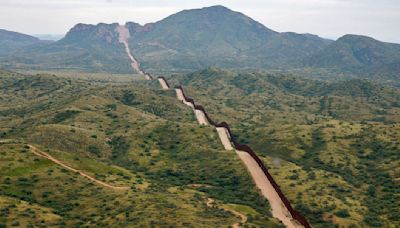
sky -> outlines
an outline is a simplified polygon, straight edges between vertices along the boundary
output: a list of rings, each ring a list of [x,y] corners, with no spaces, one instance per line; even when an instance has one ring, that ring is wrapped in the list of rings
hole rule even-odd
[[[215,5],[223,5],[235,11],[239,11],[260,22],[269,28],[279,32],[311,33],[327,38],[335,39],[346,34],[356,34],[370,36],[383,41],[400,43],[400,0],[239,0],[227,0],[221,1],[207,0],[76,0],[0,0],[0,28],[30,34],[64,34],[73,26],[78,23],[87,23],[96,24],[100,22],[110,23],[115,22],[124,23],[128,21],[132,21],[143,24],[160,20],[184,9],[198,8]]]

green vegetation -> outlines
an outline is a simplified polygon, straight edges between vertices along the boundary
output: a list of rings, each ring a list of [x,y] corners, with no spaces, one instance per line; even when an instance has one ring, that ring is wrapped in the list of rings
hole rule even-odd
[[[119,24],[107,24],[102,23],[95,25],[78,24],[69,31],[64,38],[56,42],[45,43],[41,44],[39,42],[33,43],[37,45],[22,46],[25,48],[12,48],[9,53],[2,58],[2,67],[17,69],[39,70],[43,69],[52,70],[68,70],[88,72],[104,72],[127,73],[131,73],[131,68],[129,59],[126,54],[123,44],[119,43],[118,34],[115,29]],[[0,51],[2,48],[2,38],[0,32]]]
[[[213,68],[182,76],[176,75],[170,81],[183,82],[189,95],[195,98],[199,104],[204,104],[211,117],[219,121],[227,121],[231,125],[234,135],[240,142],[248,144],[262,157],[286,195],[298,210],[306,216],[314,227],[327,227],[336,225],[353,226],[367,226],[371,227],[400,225],[400,218],[398,212],[400,195],[398,177],[399,170],[400,130],[400,90],[379,85],[368,81],[355,79],[344,82],[326,82],[307,80],[296,77],[259,72],[253,73],[238,73]]]
[[[223,6],[212,6],[199,9],[185,10],[169,16],[157,22],[144,25],[132,22],[125,24],[130,32],[129,45],[132,53],[146,71],[163,74],[189,72],[211,66],[228,68],[242,71],[258,69],[264,69],[282,72],[294,72],[313,79],[338,80],[353,78],[365,79],[366,78],[390,85],[400,86],[400,45],[382,42],[369,37],[357,35],[345,35],[335,41],[321,38],[316,35],[287,32],[280,33],[272,30],[241,13],[233,11]],[[0,64],[2,68],[30,70],[54,70],[90,72],[132,73],[131,65],[123,45],[118,41],[117,23],[109,24],[100,23],[96,25],[76,24],[61,40],[54,42],[42,42],[31,36],[0,30]]]
[[[257,22],[241,13],[233,11],[223,6],[213,6],[200,9],[184,10],[144,28],[135,23],[127,23],[128,27],[134,38],[130,40],[130,46],[145,69],[152,71],[184,71],[199,69],[210,66],[247,69],[252,68],[278,68],[287,65],[293,61],[305,57],[322,49],[332,42],[314,35],[290,33],[278,33]]]
[[[20,49],[25,47],[25,48],[30,45],[37,45],[43,43],[47,43],[44,41],[42,41],[35,37],[33,37],[28,35],[15,32],[9,31],[2,29],[0,29],[0,57],[6,56],[7,54],[15,52],[16,49]]]
[[[59,113],[56,114],[54,118],[54,122],[57,123],[63,122],[65,120],[72,118],[78,114],[79,112],[80,111],[72,110],[67,110],[67,111]]]
[[[66,72],[60,77],[53,75],[26,75],[9,72],[0,72],[0,140],[9,139],[13,140],[0,143],[0,224],[22,226],[29,224],[36,226],[119,226],[176,226],[181,227],[202,226],[207,227],[228,226],[240,221],[235,215],[222,209],[227,205],[233,205],[253,218],[247,225],[266,225],[279,228],[279,222],[270,215],[268,202],[261,197],[241,161],[233,154],[224,150],[215,131],[208,127],[199,127],[190,109],[177,100],[173,91],[162,91],[157,81],[128,81],[122,78],[109,82],[104,78],[74,75],[68,77]],[[128,191],[113,190],[99,185],[31,152],[27,144],[31,144],[66,164],[110,185],[131,187]],[[206,207],[207,197],[215,199],[219,206],[214,208]],[[19,224],[14,224],[17,217]]]
[[[246,16],[222,6],[213,6],[200,9],[186,10],[177,13],[157,22],[142,26],[132,22],[126,23],[132,38],[128,41],[133,54],[139,61],[144,69],[151,71],[178,72],[195,70],[210,66],[247,69],[252,68],[280,68],[284,66],[292,66],[294,62],[309,56],[323,49],[333,41],[309,34],[279,33],[274,31]],[[118,40],[118,33],[115,31],[117,24],[107,24],[101,23],[96,25],[77,24],[59,41],[47,44],[31,46],[13,51],[1,59],[1,66],[13,69],[25,69],[70,70],[94,72],[131,73],[130,63],[123,46]],[[0,45],[2,40],[0,35]]]
[[[168,227],[218,227],[231,225],[239,221],[232,210],[247,215],[248,221],[244,226],[281,227],[280,223],[270,214],[268,203],[259,193],[244,166],[234,153],[223,150],[214,128],[198,125],[191,109],[179,102],[173,90],[163,91],[157,81],[143,81],[144,76],[133,75],[130,61],[116,31],[118,24],[101,24],[95,25],[77,24],[58,42],[42,42],[31,36],[0,30],[0,62],[2,68],[28,70],[20,73],[0,70],[0,227],[18,226],[95,227]],[[158,22],[145,25],[126,23],[130,33],[129,48],[145,70],[164,74],[186,72],[211,66],[230,68],[238,72],[211,68],[184,75],[178,74],[171,77],[171,84],[184,84],[188,94],[205,107],[215,121],[228,121],[238,142],[249,144],[261,157],[295,208],[309,219],[313,227],[400,227],[400,156],[400,90],[391,86],[400,86],[400,45],[381,42],[365,36],[346,35],[334,42],[311,34],[278,33],[244,15],[219,5],[199,9],[182,11]],[[130,187],[127,192],[101,186],[46,159],[34,154],[29,145],[33,145],[68,165],[110,185]],[[215,200],[215,206],[209,207],[206,203],[209,197]],[[270,69],[267,73],[249,69]]]
[[[400,56],[400,45],[397,44],[381,42],[369,37],[354,35],[345,35],[323,50],[304,60],[305,64],[308,66],[320,68],[333,68],[348,74],[354,74],[366,78],[370,78],[384,82],[400,85],[398,73],[399,72]]]

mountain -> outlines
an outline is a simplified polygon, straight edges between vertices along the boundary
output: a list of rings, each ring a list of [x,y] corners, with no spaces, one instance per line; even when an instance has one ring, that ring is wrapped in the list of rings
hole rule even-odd
[[[341,69],[361,74],[365,77],[380,77],[386,79],[400,79],[399,67],[400,63],[400,44],[382,42],[369,37],[357,35],[345,35],[321,51],[315,54],[309,58],[304,60],[305,65],[313,67],[328,68],[334,68]]]
[[[16,32],[0,29],[0,39],[1,41],[5,41],[24,42],[28,42],[32,43],[41,41],[38,38],[28,35]]]
[[[343,67],[348,68],[361,67],[365,67],[388,64],[400,61],[400,44],[397,44],[381,42],[370,37],[355,35],[345,35],[330,45],[325,49],[314,55],[308,60],[309,65],[320,67]]]
[[[36,34],[33,36],[40,38],[38,39],[44,40],[57,41],[61,39],[66,35],[63,34]]]
[[[39,39],[35,37],[28,35],[16,32],[0,29],[0,56],[3,56],[16,49],[17,49],[28,46],[28,45],[37,44],[42,42],[44,42]]]
[[[251,68],[280,67],[294,60],[303,58],[321,50],[331,42],[314,35],[289,33],[278,33],[241,13],[233,11],[223,6],[214,6],[205,8],[181,11],[158,22],[145,25],[141,27],[137,24],[131,23],[127,24],[132,34],[130,44],[142,64],[146,69],[151,68],[184,69],[192,70],[208,66],[218,66],[232,68]]]
[[[245,15],[222,6],[214,6],[198,9],[184,10],[157,22],[141,25],[130,21],[126,25],[130,32],[130,38],[129,43],[134,55],[146,70],[155,71],[178,71],[193,70],[211,66],[216,66],[230,68],[276,68],[289,66],[293,62],[318,52],[332,42],[314,35],[290,33],[279,33],[268,28]],[[15,66],[44,69],[72,69],[90,71],[131,72],[128,59],[122,45],[118,41],[118,35],[115,29],[118,24],[107,24],[101,23],[96,25],[79,24],[72,28],[63,39],[48,45],[34,47],[13,53],[1,62],[11,68]]]
[[[212,6],[199,9],[184,10],[157,22],[143,25],[132,22],[125,23],[130,35],[128,42],[132,53],[146,71],[153,72],[180,72],[191,71],[212,66],[233,69],[256,69],[297,70],[306,75],[322,75],[323,78],[335,79],[354,77],[378,80],[389,84],[400,85],[400,45],[378,41],[369,37],[354,35],[346,35],[335,41],[326,39],[310,34],[299,34],[291,32],[279,33],[268,28],[262,24],[239,12],[233,11],[223,6]],[[14,68],[43,69],[66,69],[79,71],[102,72],[131,73],[130,62],[122,44],[118,42],[117,23],[109,24],[101,23],[96,25],[78,24],[69,31],[64,38],[56,42],[48,43],[35,43],[35,37],[21,43],[35,44],[26,46],[22,49],[6,44],[10,51],[4,53],[0,60],[3,67]],[[20,39],[16,38],[13,42],[20,44]]]
[[[23,50],[14,53],[3,61],[10,67],[27,67],[30,69],[69,69],[83,71],[110,72],[125,73],[131,72],[129,60],[125,53],[124,46],[118,42],[118,34],[115,30],[118,25],[117,23],[111,24],[100,23],[96,25],[82,24],[75,25],[66,35],[62,40],[45,45],[31,46]]]

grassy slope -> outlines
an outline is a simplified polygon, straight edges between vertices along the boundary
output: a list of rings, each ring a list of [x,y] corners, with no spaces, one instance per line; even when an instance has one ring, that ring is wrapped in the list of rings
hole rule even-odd
[[[398,204],[399,192],[398,171],[400,128],[400,112],[398,103],[399,91],[358,80],[342,83],[326,83],[297,79],[280,75],[268,75],[261,73],[239,75],[228,71],[210,69],[182,77],[176,76],[174,81],[182,81],[186,86],[188,93],[205,106],[213,118],[232,124],[233,132],[240,141],[251,145],[270,167],[276,179],[295,206],[317,227],[325,227],[331,224],[381,226],[399,224]]]
[[[157,225],[188,226],[199,225],[208,227],[229,225],[239,221],[234,215],[221,209],[206,207],[207,197],[213,197],[220,205],[237,204],[251,213],[251,224],[278,226],[277,220],[271,218],[266,201],[261,198],[241,162],[235,155],[224,151],[213,129],[206,127],[199,128],[190,110],[176,100],[174,93],[161,91],[157,82],[144,82],[121,78],[111,83],[101,76],[91,81],[87,75],[79,79],[43,75],[29,76],[1,71],[0,90],[0,137],[15,139],[14,143],[0,144],[1,159],[0,180],[0,201],[5,209],[1,211],[0,224],[11,225],[16,217],[20,218],[19,225],[25,224],[106,226],[110,225],[129,226],[144,226]],[[117,186],[129,186],[133,189],[127,193],[118,192],[96,185],[85,179],[33,154],[25,148],[26,143],[32,144],[73,167],[82,170],[98,179]]]

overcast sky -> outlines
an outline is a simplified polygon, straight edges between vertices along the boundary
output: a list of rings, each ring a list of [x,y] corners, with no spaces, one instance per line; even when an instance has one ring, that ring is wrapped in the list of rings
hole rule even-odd
[[[358,34],[367,35],[383,41],[400,43],[400,0],[240,0],[228,0],[222,1],[204,0],[73,0],[0,0],[0,28],[31,34],[65,34],[71,27],[77,23],[119,22],[134,21],[142,24],[157,21],[171,14],[184,9],[198,8],[215,5],[224,5],[236,11],[242,12],[272,29],[281,32],[291,31],[301,33],[312,33],[328,38],[337,38],[345,34]]]

